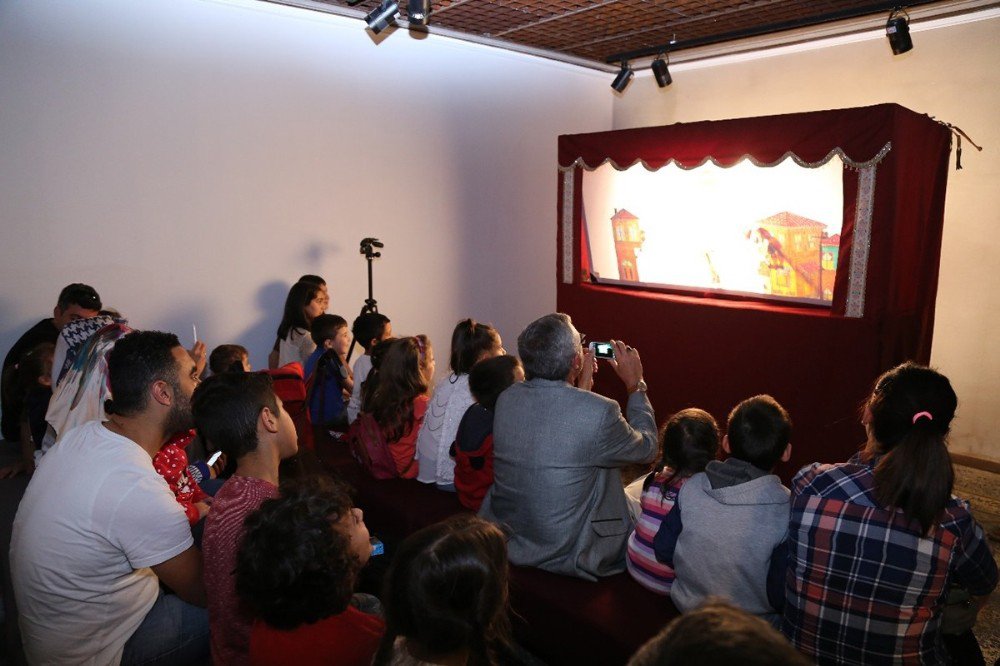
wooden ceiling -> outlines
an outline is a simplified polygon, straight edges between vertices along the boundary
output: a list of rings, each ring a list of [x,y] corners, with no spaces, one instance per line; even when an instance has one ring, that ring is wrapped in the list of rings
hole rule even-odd
[[[848,21],[862,17],[870,18],[868,29],[879,23],[883,26],[891,10],[901,2],[875,2],[871,0],[433,0],[428,31],[481,41],[602,68],[622,60],[656,55],[668,47],[672,55],[701,47],[736,42],[747,38]],[[360,17],[379,6],[381,0],[350,2],[346,0],[266,0],[275,2]],[[906,0],[905,7],[910,10],[932,6],[943,12],[962,10],[970,5],[997,4],[959,0]],[[407,0],[399,0],[399,26],[406,26]]]

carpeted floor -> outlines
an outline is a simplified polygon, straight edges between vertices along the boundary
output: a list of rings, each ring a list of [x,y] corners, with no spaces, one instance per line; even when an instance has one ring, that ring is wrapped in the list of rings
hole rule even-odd
[[[956,479],[955,494],[970,502],[974,516],[982,524],[990,539],[994,557],[1000,565],[1000,474],[967,467],[955,464]],[[979,614],[975,632],[984,653],[986,664],[993,665],[1000,657],[1000,592],[994,592],[989,602]]]

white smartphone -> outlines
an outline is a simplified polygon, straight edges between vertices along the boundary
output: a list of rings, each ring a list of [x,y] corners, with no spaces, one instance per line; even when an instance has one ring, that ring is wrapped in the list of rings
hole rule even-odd
[[[218,460],[222,454],[222,451],[217,451],[208,459],[207,463],[209,467],[213,466]]]

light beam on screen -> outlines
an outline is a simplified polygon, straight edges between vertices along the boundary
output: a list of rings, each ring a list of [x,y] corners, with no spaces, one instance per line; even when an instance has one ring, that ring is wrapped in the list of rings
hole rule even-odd
[[[709,163],[688,171],[670,164],[653,173],[638,165],[621,172],[607,164],[583,175],[583,201],[593,269],[603,281],[732,292],[809,301],[831,301],[843,214],[843,163],[836,157],[821,167],[807,169],[788,159],[772,167],[758,167],[745,160],[727,169]]]

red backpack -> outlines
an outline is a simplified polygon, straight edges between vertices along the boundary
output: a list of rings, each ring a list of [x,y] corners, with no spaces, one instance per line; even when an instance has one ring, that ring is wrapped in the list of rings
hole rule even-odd
[[[361,412],[345,433],[343,438],[349,446],[353,457],[361,464],[364,469],[376,479],[387,479],[400,477],[398,471],[381,428],[372,415],[366,412]]]
[[[298,438],[299,447],[314,450],[314,435],[306,399],[307,394],[303,368],[301,363],[293,362],[276,369],[261,371],[272,377],[274,393],[282,400],[284,409],[289,413],[296,427]]]

